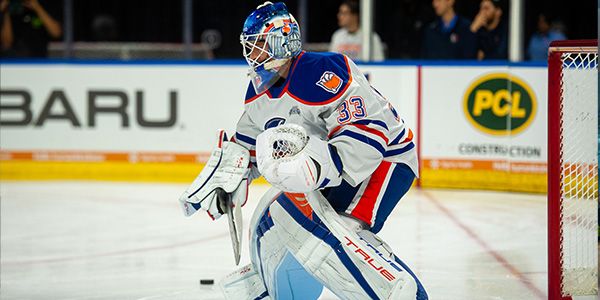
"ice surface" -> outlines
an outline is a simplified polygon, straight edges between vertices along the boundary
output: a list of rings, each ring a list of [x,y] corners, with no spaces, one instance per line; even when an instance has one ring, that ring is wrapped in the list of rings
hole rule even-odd
[[[176,201],[188,185],[91,182],[21,182],[1,181],[0,186],[1,251],[0,256],[0,299],[223,299],[216,286],[200,286],[199,279],[218,279],[235,269],[226,220],[212,221],[203,213],[185,219]],[[546,299],[546,196],[509,193],[437,190],[421,190],[413,188],[391,215],[380,235],[389,243],[399,257],[417,273],[428,291],[431,299]],[[245,228],[259,197],[268,189],[263,185],[251,185],[250,199],[244,209]],[[241,265],[249,263],[247,232],[244,241]],[[325,291],[321,299],[337,299],[332,293]]]

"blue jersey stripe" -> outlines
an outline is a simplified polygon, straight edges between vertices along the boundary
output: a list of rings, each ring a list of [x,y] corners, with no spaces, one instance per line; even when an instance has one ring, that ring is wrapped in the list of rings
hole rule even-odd
[[[253,146],[257,145],[256,144],[256,140],[248,136],[242,134],[238,132],[236,132],[236,139],[244,142]]]
[[[332,139],[343,136],[347,136],[351,138],[355,139],[373,147],[374,148],[383,155],[387,152],[386,151],[383,145],[375,140],[368,137],[364,135],[348,130],[345,130],[333,137]]]
[[[328,147],[330,155],[333,161],[337,171],[341,175],[343,168],[343,164],[335,146],[328,144]]]
[[[364,277],[358,268],[352,261],[351,259],[342,247],[341,243],[323,223],[318,224],[305,216],[296,208],[286,196],[282,194],[281,196],[277,198],[277,202],[290,214],[294,220],[306,230],[312,233],[316,237],[320,239],[330,246],[340,260],[364,291],[368,294],[371,299],[379,299],[379,298]],[[313,214],[313,218],[315,218],[316,214]]]
[[[398,143],[402,137],[403,137],[405,133],[405,129],[403,129],[400,133],[393,141],[389,143],[389,145],[393,145],[398,144]]]
[[[355,124],[359,124],[364,125],[374,124],[384,128],[387,130],[389,130],[386,123],[382,121],[378,120],[368,120],[362,119],[364,120],[359,120],[351,123]]]
[[[400,149],[390,150],[385,153],[385,157],[388,157],[397,155],[402,154],[414,148],[415,146],[416,145],[412,142],[411,141],[408,145],[403,148]]]

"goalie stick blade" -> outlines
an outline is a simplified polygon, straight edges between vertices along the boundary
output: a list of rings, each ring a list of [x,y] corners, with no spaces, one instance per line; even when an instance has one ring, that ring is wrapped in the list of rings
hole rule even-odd
[[[241,212],[241,208],[239,205],[234,208],[230,195],[220,188],[219,187],[216,191],[219,203],[222,210],[227,216],[229,225],[229,229],[230,233],[236,266],[239,265],[241,254],[242,217]]]
[[[234,251],[236,266],[239,265],[241,254],[241,249],[243,229],[243,219],[241,209],[241,205],[235,205],[232,209],[232,215],[231,213],[232,218],[229,218],[230,228],[234,228],[234,230],[230,232],[232,236],[232,244],[234,239],[234,232],[235,230],[235,240],[237,241],[234,246]]]
[[[238,217],[235,212],[235,208],[233,208],[230,200],[229,203],[230,205],[227,212],[230,233],[236,266],[239,265],[240,260],[241,256],[241,242],[240,235],[241,231],[238,227],[238,223],[237,219]]]

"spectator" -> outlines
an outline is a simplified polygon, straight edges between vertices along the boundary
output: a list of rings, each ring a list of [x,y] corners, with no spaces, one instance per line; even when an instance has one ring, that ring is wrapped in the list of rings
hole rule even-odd
[[[115,18],[109,15],[103,14],[99,14],[94,17],[92,21],[92,35],[94,41],[118,41],[118,29],[117,24]]]
[[[2,12],[2,26],[0,34],[0,44],[6,56],[19,57],[47,57],[48,51],[48,44],[51,38],[59,38],[62,34],[61,26],[44,8],[37,0],[1,0],[0,4],[0,8]]]
[[[431,23],[425,28],[422,51],[422,57],[428,59],[474,59],[476,55],[476,44],[475,35],[469,30],[470,22],[466,19],[456,14],[454,10],[454,0],[433,0],[432,4],[436,14],[439,18]]]
[[[506,22],[503,18],[504,5],[501,0],[482,0],[480,4],[480,9],[471,25],[471,31],[476,34],[478,51],[477,52],[477,57],[479,60],[486,59],[508,59],[508,30]]]
[[[551,28],[552,20],[545,14],[543,13],[538,16],[537,28],[537,32],[534,33],[530,39],[527,50],[527,55],[530,60],[541,61],[547,60],[547,53],[550,42],[556,40],[563,40],[567,38],[561,31]]]
[[[359,4],[357,0],[348,0],[341,4],[337,15],[339,28],[332,36],[330,47],[330,51],[345,54],[353,60],[361,60],[362,44],[362,35],[359,18],[360,14],[359,8]],[[372,46],[373,51],[372,56],[374,61],[380,61],[384,60],[384,54],[381,40],[377,33],[373,33]]]

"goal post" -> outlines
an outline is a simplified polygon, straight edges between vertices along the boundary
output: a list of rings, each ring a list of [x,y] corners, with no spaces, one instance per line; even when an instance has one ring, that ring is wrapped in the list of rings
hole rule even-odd
[[[549,299],[577,299],[581,297],[590,297],[597,300],[598,290],[598,114],[598,93],[597,40],[553,41],[549,47],[548,70],[548,285]]]

